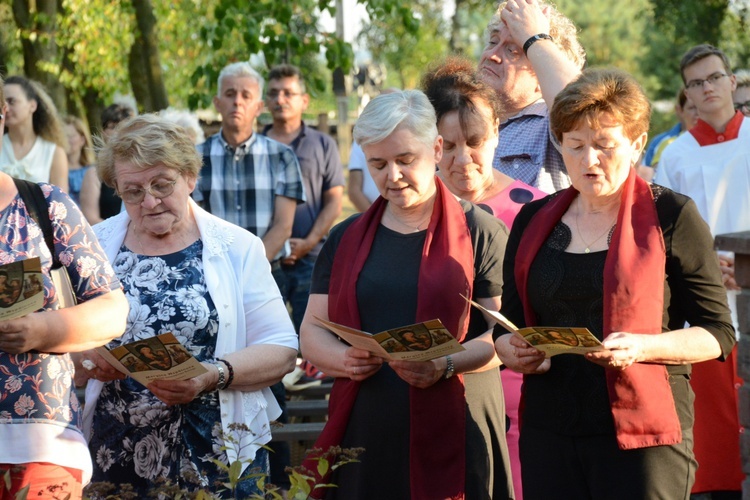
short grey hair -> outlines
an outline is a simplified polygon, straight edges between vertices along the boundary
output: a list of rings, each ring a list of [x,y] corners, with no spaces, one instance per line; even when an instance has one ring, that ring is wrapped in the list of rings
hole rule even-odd
[[[217,96],[220,96],[223,80],[227,77],[249,77],[257,82],[259,89],[259,98],[262,99],[263,91],[265,83],[263,77],[247,62],[235,62],[224,67],[219,74],[218,81]]]
[[[419,90],[399,90],[391,93],[379,95],[369,102],[357,121],[353,132],[354,140],[362,147],[380,142],[392,134],[398,127],[402,126],[408,130],[421,142],[432,147],[438,135],[437,123],[435,111],[427,96]]]

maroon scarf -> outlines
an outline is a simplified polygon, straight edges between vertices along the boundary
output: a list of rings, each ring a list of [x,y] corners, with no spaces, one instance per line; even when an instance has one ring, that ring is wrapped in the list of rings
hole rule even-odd
[[[447,380],[440,380],[427,389],[410,388],[410,459],[411,497],[416,500],[463,499],[465,484],[465,422],[466,408],[463,377],[459,375]],[[471,296],[474,276],[473,247],[464,212],[457,200],[436,176],[437,193],[423,249],[420,267],[416,317],[417,322],[438,318],[459,341],[463,340],[468,329],[469,305],[459,295]],[[349,226],[343,236],[334,257],[329,288],[329,317],[331,321],[360,329],[360,321],[355,284],[368,256],[387,203],[383,198],[378,198],[371,208]],[[347,378],[336,378],[330,397],[328,422],[314,447],[324,451],[341,443],[360,384]],[[308,470],[317,471],[317,465],[308,455],[305,465]],[[384,481],[389,480],[384,470]]]
[[[605,337],[614,332],[620,331],[643,334],[661,334],[666,252],[654,201],[649,185],[631,170],[623,188],[616,226],[605,262],[604,275],[603,333]],[[619,449],[630,449],[681,443],[682,436],[666,368],[662,365],[643,364],[637,363],[622,371],[606,369],[606,378]],[[523,306],[527,326],[536,325],[536,319],[527,296],[527,281],[530,268],[539,250],[579,192],[572,187],[556,196],[535,214],[524,231],[516,256],[515,278]]]

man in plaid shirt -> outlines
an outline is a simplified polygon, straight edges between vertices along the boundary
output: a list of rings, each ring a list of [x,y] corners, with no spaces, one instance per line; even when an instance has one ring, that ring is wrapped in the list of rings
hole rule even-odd
[[[218,81],[219,92],[212,101],[223,119],[220,132],[208,138],[198,149],[204,157],[200,180],[193,197],[209,212],[248,230],[262,239],[266,250],[266,255],[273,267],[279,267],[281,258],[289,253],[287,240],[291,237],[296,205],[305,201],[302,178],[297,158],[291,148],[253,131],[256,120],[263,108],[263,79],[246,61],[228,65],[221,71]]]

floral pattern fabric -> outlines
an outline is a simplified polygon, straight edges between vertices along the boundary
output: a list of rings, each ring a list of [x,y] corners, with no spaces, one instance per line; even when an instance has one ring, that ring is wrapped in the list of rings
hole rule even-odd
[[[204,488],[218,493],[223,487],[219,484],[227,479],[227,474],[211,461],[219,460],[227,464],[227,455],[222,449],[220,406],[217,392],[208,393],[187,404],[169,406],[158,399],[146,388],[131,378],[104,383],[94,414],[92,438],[89,447],[94,463],[93,482],[106,481],[118,484],[129,484],[144,497],[158,479],[167,479],[185,489],[192,490]],[[116,274],[122,281],[130,307],[126,330],[123,336],[109,344],[109,348],[171,331],[199,361],[211,360],[214,356],[218,326],[218,314],[206,286],[202,261],[203,243],[199,240],[184,250],[166,256],[145,256],[133,253],[123,245],[113,263]],[[244,481],[239,498],[246,498],[255,492],[253,482]],[[264,465],[268,455],[258,453],[254,465]]]
[[[80,406],[72,388],[73,364],[69,354],[54,354],[31,352],[15,355],[0,351],[0,424],[50,424],[63,426],[80,432]],[[48,204],[55,251],[62,264],[66,267],[78,301],[82,302],[119,288],[119,283],[91,228],[73,201],[57,187],[41,183],[41,187]],[[16,196],[0,214],[0,264],[6,264],[38,256],[41,262],[45,300],[43,310],[58,309],[59,303],[49,274],[52,258],[39,226],[29,215],[26,207],[20,196]],[[0,425],[0,443],[4,442],[3,426]]]

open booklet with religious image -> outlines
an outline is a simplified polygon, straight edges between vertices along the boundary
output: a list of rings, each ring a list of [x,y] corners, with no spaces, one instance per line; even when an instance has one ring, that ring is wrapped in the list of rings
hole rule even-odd
[[[492,311],[485,308],[476,302],[467,298],[462,295],[462,297],[483,312],[489,315],[510,332],[516,334],[533,347],[545,353],[547,357],[565,353],[580,354],[595,351],[600,351],[605,349],[597,338],[586,328],[543,326],[519,328],[498,311]]]
[[[458,353],[466,349],[451,335],[439,319],[431,320],[421,323],[399,327],[375,334],[365,332],[316,317],[319,322],[352,346],[372,353],[387,360],[427,361],[451,354]]]
[[[44,306],[44,295],[43,278],[40,259],[35,257],[6,264],[0,266],[0,320],[8,320],[18,318],[39,310]]]
[[[125,344],[110,350],[105,347],[100,347],[95,350],[120,372],[133,378],[144,386],[157,379],[186,380],[199,375],[207,371],[199,361],[191,355],[173,334],[168,332],[157,336]]]

